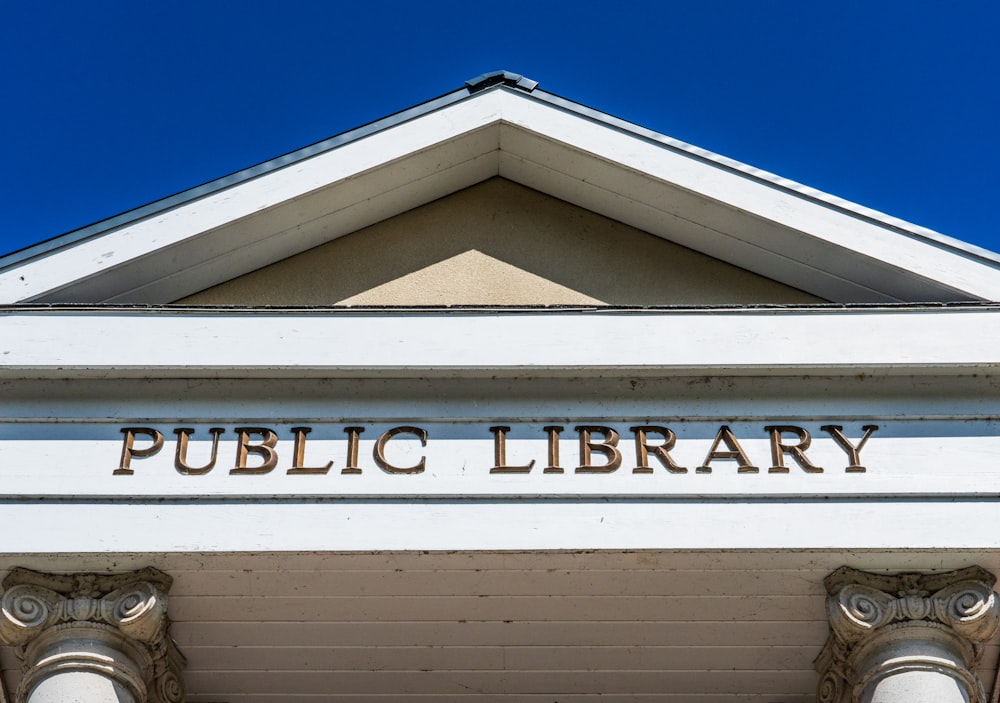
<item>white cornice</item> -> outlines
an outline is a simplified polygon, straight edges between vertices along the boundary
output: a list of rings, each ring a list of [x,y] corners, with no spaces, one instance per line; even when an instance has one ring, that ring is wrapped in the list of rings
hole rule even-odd
[[[0,312],[0,378],[244,377],[283,378],[550,376],[619,377],[650,375],[785,376],[808,373],[831,375],[876,374],[994,374],[1000,366],[1000,309],[972,306],[963,308],[876,310],[806,309],[574,312],[403,312],[299,313],[289,310],[107,310],[38,309]]]

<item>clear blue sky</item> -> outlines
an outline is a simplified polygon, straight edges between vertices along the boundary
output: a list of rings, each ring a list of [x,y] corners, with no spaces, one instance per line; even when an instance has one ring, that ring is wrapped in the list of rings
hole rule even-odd
[[[454,89],[476,74],[501,68],[525,74],[551,92],[808,185],[992,250],[1000,250],[1000,175],[1000,2],[817,2],[756,0],[616,3],[474,2],[343,3],[295,1],[52,2],[8,0],[0,5],[0,69],[4,95],[0,119],[5,161],[0,192],[0,254],[27,246],[262,161]]]

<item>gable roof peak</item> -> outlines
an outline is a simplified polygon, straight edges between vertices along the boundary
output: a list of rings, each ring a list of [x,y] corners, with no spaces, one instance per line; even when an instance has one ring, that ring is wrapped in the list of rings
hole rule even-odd
[[[480,75],[465,81],[465,85],[471,94],[495,85],[502,84],[523,90],[530,93],[538,87],[538,82],[519,74],[504,70],[482,73]]]
[[[184,297],[494,177],[498,176],[827,300],[865,303],[1000,300],[1000,256],[756,169],[542,90],[536,81],[506,70],[479,75],[452,92],[277,158],[0,259],[0,303],[57,302],[155,303]]]

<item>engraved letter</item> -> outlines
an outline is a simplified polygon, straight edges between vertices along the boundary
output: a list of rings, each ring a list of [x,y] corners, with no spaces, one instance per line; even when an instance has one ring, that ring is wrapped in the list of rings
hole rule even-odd
[[[560,426],[546,426],[542,429],[548,433],[548,465],[544,468],[543,473],[564,473],[564,469],[559,465],[560,461],[559,452],[559,434],[564,428]]]
[[[343,430],[348,434],[348,441],[346,463],[345,467],[341,471],[342,474],[362,474],[361,469],[357,466],[359,446],[359,436],[364,431],[363,427],[351,426],[353,427],[347,427]]]
[[[132,457],[146,457],[154,455],[163,447],[163,436],[157,429],[142,427],[127,427],[120,430],[124,435],[122,452],[118,468],[114,470],[113,475],[133,475],[135,471],[129,467]],[[152,440],[153,444],[149,447],[138,449],[134,448],[135,435],[145,435]]]
[[[578,426],[574,429],[579,432],[580,450],[580,465],[576,469],[576,473],[612,473],[620,467],[622,460],[621,452],[616,448],[620,438],[618,434],[613,428],[602,426]],[[591,451],[595,451],[609,457],[606,465],[592,465],[591,460]],[[592,442],[591,435],[594,431],[605,436],[605,442]]]
[[[293,466],[287,472],[287,474],[327,474],[333,464],[332,460],[327,462],[326,466],[316,467],[305,467],[304,462],[306,436],[312,429],[308,427],[294,427],[290,429],[294,434],[293,459]]]
[[[808,432],[803,428],[795,426],[765,426],[765,431],[770,433],[770,440],[772,459],[772,466],[768,469],[769,473],[788,473],[789,469],[785,465],[783,459],[786,452],[808,473],[822,473],[823,469],[812,464],[804,453],[811,443],[811,438]],[[782,436],[784,432],[796,434],[799,440],[798,445],[787,445],[782,443]]]
[[[224,432],[224,428],[211,428],[209,431],[212,436],[212,446],[210,458],[207,464],[201,467],[193,467],[187,464],[187,454],[190,436],[194,432],[194,428],[177,428],[173,431],[177,434],[177,442],[174,465],[176,470],[183,475],[200,475],[208,473],[216,464],[219,440],[220,435]]]
[[[671,473],[687,473],[688,469],[677,464],[669,454],[676,442],[676,434],[668,428],[660,426],[637,426],[629,429],[635,433],[636,459],[637,466],[633,469],[633,473],[654,473],[653,468],[649,464],[649,452],[652,452],[667,469]],[[664,436],[664,443],[657,445],[649,444],[647,440],[647,433],[655,433]]]
[[[237,452],[236,466],[230,470],[230,474],[264,474],[269,472],[277,465],[278,455],[274,448],[278,439],[277,434],[269,428],[255,427],[241,427],[235,429],[239,436]],[[264,461],[260,466],[252,467],[247,466],[248,453],[258,454],[263,457]],[[248,437],[252,434],[262,435],[262,442],[258,445],[251,445]]]
[[[382,434],[376,442],[373,452],[374,460],[379,467],[390,473],[421,473],[425,470],[426,457],[422,457],[416,465],[409,467],[396,467],[388,463],[384,455],[385,444],[397,434],[403,433],[414,434],[420,439],[421,446],[426,447],[428,436],[426,430],[411,426],[399,426],[391,429]]]
[[[823,431],[828,432],[840,447],[848,454],[849,460],[849,464],[846,468],[846,472],[866,472],[866,467],[860,464],[860,452],[872,434],[880,428],[876,425],[867,425],[863,426],[864,434],[862,438],[855,447],[842,432],[843,427],[835,425],[826,425],[819,428]]]
[[[490,469],[490,473],[528,473],[533,467],[536,462],[533,458],[528,465],[514,466],[510,466],[506,465],[506,450],[505,441],[506,433],[510,431],[510,426],[494,426],[489,429],[494,435],[494,447],[495,465]]]
[[[722,425],[710,448],[703,465],[696,469],[696,473],[711,473],[710,463],[714,459],[738,459],[738,473],[759,473],[758,467],[751,465],[750,461],[728,426]],[[728,446],[728,451],[721,451],[717,448],[721,442]]]

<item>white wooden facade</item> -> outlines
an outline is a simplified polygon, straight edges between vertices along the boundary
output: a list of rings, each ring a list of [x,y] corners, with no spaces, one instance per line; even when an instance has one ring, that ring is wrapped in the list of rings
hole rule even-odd
[[[262,703],[323,701],[555,703],[667,701],[797,703],[816,700],[816,660],[830,632],[823,579],[841,565],[878,573],[953,571],[973,564],[1000,574],[1000,471],[1000,260],[997,256],[711,154],[559,98],[507,74],[98,228],[0,259],[0,517],[0,565],[56,574],[117,573],[153,565],[173,578],[168,609],[191,703]],[[266,279],[266,266],[338,241],[379,242],[374,226],[498,177],[770,280],[778,300],[702,305],[658,299],[639,305],[467,303],[459,292],[449,306],[347,307],[311,299],[278,307],[246,306],[222,285],[244,276],[244,290],[307,271],[308,264]],[[995,680],[1000,640],[989,639],[975,667],[987,693]],[[0,650],[7,696],[18,690],[22,667],[13,646]],[[609,240],[601,276],[630,276],[616,254]],[[367,252],[375,270],[392,252],[372,246]],[[222,305],[196,302],[215,286]],[[568,268],[581,252],[562,245]],[[477,291],[494,284],[471,276]]]

